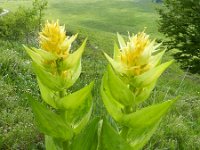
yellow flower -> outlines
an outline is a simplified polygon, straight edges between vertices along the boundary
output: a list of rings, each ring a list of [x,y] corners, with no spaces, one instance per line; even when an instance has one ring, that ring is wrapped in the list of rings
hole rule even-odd
[[[157,48],[161,45],[159,44],[155,45],[155,40],[151,41],[149,38],[149,34],[148,36],[144,31],[142,32],[137,33],[139,34],[133,35],[128,37],[128,42],[126,43],[122,37],[118,34],[119,47],[115,45],[114,55],[114,59],[110,58],[106,53],[105,55],[115,70],[121,74],[125,74],[129,76],[136,76],[141,74],[147,71],[156,66],[159,62],[163,54],[163,51],[156,54],[153,53],[157,51]]]
[[[150,43],[150,40],[148,39],[148,35],[147,35],[143,32],[141,32],[136,35],[131,37],[129,35],[129,41],[126,46],[121,48],[121,58],[120,60],[124,65],[127,69],[127,70],[131,69],[130,70],[134,75],[138,75],[145,71],[149,69],[148,61],[149,57],[148,56],[144,56],[145,51],[146,47],[148,47]],[[146,57],[145,59],[141,57]],[[143,61],[140,60],[142,59]]]
[[[39,33],[39,36],[40,48],[28,47],[24,46],[24,47],[26,51],[32,59],[35,72],[42,83],[43,84],[51,89],[55,90],[59,90],[68,88],[73,85],[78,78],[81,72],[81,58],[85,48],[87,39],[85,39],[81,46],[76,50],[71,51],[70,48],[72,43],[76,38],[78,34],[74,35],[70,37],[66,36],[65,26],[60,26],[58,22],[53,22],[49,23],[48,20],[42,30],[43,31]]]
[[[52,53],[55,54],[60,57],[65,57],[65,58],[69,55],[69,51],[71,46],[71,43],[76,39],[77,35],[75,35],[71,37],[67,37],[66,34],[65,28],[64,26],[60,26],[58,21],[50,23],[49,24],[48,20],[44,27],[42,31],[42,32],[39,33],[39,40],[41,49]]]

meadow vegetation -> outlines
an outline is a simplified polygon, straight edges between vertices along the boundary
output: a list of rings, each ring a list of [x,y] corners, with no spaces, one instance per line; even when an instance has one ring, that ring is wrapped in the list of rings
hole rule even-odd
[[[156,7],[160,7],[160,4],[156,4],[149,0],[68,0],[49,0],[47,9],[45,13],[45,19],[51,20],[55,20],[59,19],[61,24],[65,24],[68,36],[79,32],[78,38],[72,48],[74,49],[83,42],[83,38],[88,37],[87,45],[82,62],[82,72],[80,77],[74,86],[69,90],[73,91],[81,88],[93,80],[95,80],[95,86],[93,93],[95,104],[93,112],[93,116],[101,116],[106,113],[105,109],[102,105],[99,90],[102,75],[105,67],[108,63],[104,57],[102,51],[112,55],[114,42],[116,41],[116,33],[118,32],[123,35],[127,35],[127,32],[136,33],[143,30],[147,27],[146,31],[153,38],[164,40],[164,36],[157,31],[157,27],[158,15],[155,10]],[[43,141],[44,137],[39,132],[34,124],[32,111],[25,96],[26,93],[30,93],[36,98],[40,100],[39,93],[34,73],[32,71],[29,57],[25,53],[21,42],[15,41],[10,42],[2,38],[0,41],[0,129],[0,146],[3,149],[44,149]],[[179,96],[180,97],[176,104],[169,113],[163,120],[159,128],[144,149],[178,149],[182,150],[187,149],[197,150],[200,146],[200,76],[183,71],[179,68],[179,64],[175,62],[171,67],[167,69],[160,79],[149,100],[143,105],[161,102]],[[27,7],[31,7],[31,1],[25,0],[6,1],[0,2],[0,6],[14,12],[18,6],[23,5]],[[164,57],[164,61],[171,59],[172,52],[168,52]]]
[[[3,8],[0,7],[0,13],[4,12],[3,11]]]

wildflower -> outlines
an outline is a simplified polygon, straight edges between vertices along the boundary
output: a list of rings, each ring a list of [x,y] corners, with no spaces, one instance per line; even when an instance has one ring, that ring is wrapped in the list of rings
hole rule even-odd
[[[151,41],[149,38],[149,34],[148,36],[144,31],[142,32],[137,33],[139,34],[133,35],[128,37],[128,41],[126,44],[123,38],[118,33],[118,37],[119,45],[121,47],[115,46],[114,57],[114,59],[110,58],[106,53],[105,55],[115,70],[121,74],[125,74],[129,76],[136,76],[142,74],[146,72],[157,65],[160,60],[162,56],[163,52],[159,52],[159,53],[155,55],[154,52],[158,51],[157,48],[161,45],[159,44],[155,45],[155,40]]]
[[[76,39],[77,35],[75,35],[71,37],[67,37],[66,35],[65,26],[60,26],[58,21],[50,23],[49,24],[48,20],[43,29],[39,34],[40,47],[44,50],[52,53],[57,55],[57,56],[66,58],[69,54],[70,46],[71,48],[71,43]]]
[[[34,69],[38,77],[41,81],[41,83],[49,87],[49,88],[58,90],[61,88],[67,88],[73,85],[78,78],[80,74],[81,70],[81,57],[84,50],[86,43],[86,39],[83,43],[77,50],[70,54],[70,50],[72,42],[76,39],[77,35],[78,34],[70,36],[72,37],[66,36],[65,26],[60,26],[58,21],[56,22],[52,22],[50,23],[47,21],[42,30],[39,34],[39,38],[40,48],[38,49],[33,47],[29,48],[25,46],[24,45],[25,49],[32,59],[34,63],[33,64]],[[48,84],[51,82],[55,82],[55,84]],[[48,78],[45,76],[49,76]]]

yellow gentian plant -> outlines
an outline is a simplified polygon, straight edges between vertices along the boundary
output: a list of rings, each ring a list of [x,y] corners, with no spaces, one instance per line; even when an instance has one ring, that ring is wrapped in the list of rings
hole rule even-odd
[[[124,141],[122,146],[135,150],[142,149],[143,147],[148,141],[158,126],[161,119],[166,113],[175,100],[170,100],[159,104],[155,104],[139,109],[138,106],[148,98],[152,90],[154,89],[156,82],[165,69],[173,62],[171,61],[161,64],[161,59],[165,51],[159,50],[159,46],[162,44],[156,44],[155,40],[151,41],[148,36],[144,31],[134,35],[128,37],[128,42],[125,42],[122,36],[118,34],[118,38],[119,46],[115,43],[114,50],[114,54],[113,58],[104,53],[106,57],[110,64],[107,69],[103,77],[102,82],[101,89],[101,93],[104,104],[106,108],[109,113],[118,124],[120,124],[120,127],[117,132]]]
[[[58,21],[56,22],[47,22],[39,34],[39,38],[40,48],[28,47],[24,46],[26,51],[32,59],[33,68],[36,75],[42,98],[46,103],[52,107],[55,111],[48,109],[40,103],[33,100],[31,102],[33,110],[38,127],[45,135],[45,141],[46,149],[58,149],[58,147],[62,149],[69,149],[70,142],[73,137],[81,132],[81,131],[86,125],[89,120],[92,110],[92,100],[91,91],[93,86],[93,82],[81,89],[73,93],[70,93],[66,90],[73,85],[78,78],[81,72],[81,58],[84,48],[86,44],[86,39],[83,43],[78,49],[72,53],[70,48],[72,43],[76,38],[78,34],[71,36],[66,36],[65,26],[60,26]]]
[[[58,22],[46,23],[39,35],[39,40],[40,48],[28,47],[24,46],[27,52],[33,61],[33,68],[36,75],[42,98],[50,107],[49,109],[42,104],[34,100],[30,100],[38,127],[45,135],[45,145],[47,150],[137,150],[142,149],[156,130],[162,118],[167,112],[175,100],[169,100],[158,104],[154,104],[143,108],[139,107],[141,103],[147,100],[159,77],[172,62],[161,63],[161,59],[165,51],[159,49],[160,44],[156,44],[155,40],[151,41],[144,31],[132,36],[128,35],[128,43],[118,34],[119,47],[116,43],[114,49],[114,54],[113,58],[104,53],[110,64],[104,74],[101,85],[101,94],[103,102],[108,112],[116,123],[114,127],[106,118],[95,118],[89,122],[92,110],[92,100],[91,91],[93,87],[93,82],[81,89],[73,93],[68,92],[68,88],[72,86],[78,78],[81,72],[81,57],[86,43],[86,39],[77,51],[71,52],[71,48],[72,42],[76,39],[77,34],[70,37],[66,35],[65,26],[60,26]]]

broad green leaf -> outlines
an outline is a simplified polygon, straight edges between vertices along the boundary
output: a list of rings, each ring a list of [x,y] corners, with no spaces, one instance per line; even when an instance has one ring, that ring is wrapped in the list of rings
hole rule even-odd
[[[71,110],[79,108],[87,99],[88,97],[91,93],[92,87],[93,89],[94,82],[92,82],[87,86],[86,86],[80,90],[66,96],[59,100],[58,105],[60,108],[69,109]]]
[[[50,52],[46,51],[42,49],[37,49],[33,47],[32,46],[32,50],[34,50],[34,52],[40,55],[43,59],[43,60],[48,61],[56,60],[58,57],[54,54]]]
[[[147,86],[158,79],[161,74],[167,69],[167,66],[168,68],[170,64],[171,65],[173,61],[169,61],[167,62],[162,64],[142,74],[134,77],[131,82],[131,85],[134,87],[141,87],[139,88]]]
[[[92,113],[92,109],[93,107],[92,102],[92,96],[89,97],[91,100],[88,100],[92,103],[91,104],[89,111],[83,116],[82,117],[80,121],[75,124],[74,123],[73,130],[75,134],[79,134],[82,130],[87,124],[89,120]]]
[[[155,81],[151,83],[147,86],[143,88],[141,88],[139,93],[137,93],[137,95],[135,97],[135,103],[138,104],[144,101],[150,96],[151,92],[154,88],[156,84],[156,81],[158,80]]]
[[[70,76],[67,76],[65,80],[67,84],[67,88],[71,87],[76,81],[79,77],[81,73],[81,59],[80,59],[77,64],[73,66],[70,70],[68,70],[70,74]]]
[[[43,100],[48,104],[54,108],[57,108],[55,100],[56,100],[56,98],[55,91],[52,90],[42,84],[39,78],[37,78],[38,83],[40,90],[41,95]]]
[[[116,121],[120,121],[123,114],[122,111],[124,108],[124,106],[115,100],[111,94],[109,90],[108,83],[107,84],[108,80],[108,76],[107,72],[105,72],[102,80],[101,87],[101,93],[102,99],[106,108],[109,113]]]
[[[46,71],[45,70],[45,69],[33,62],[33,67],[34,71],[43,85],[47,86],[48,88],[53,90],[56,91],[60,91],[64,89],[65,88],[65,84],[67,83],[63,83],[63,79],[61,77],[54,75],[53,75],[50,73]]]
[[[126,47],[126,44],[122,36],[118,33],[117,32],[118,43],[119,41],[120,48]]]
[[[146,144],[157,128],[159,123],[161,119],[167,112],[171,106],[171,105],[175,103],[176,100],[170,100],[162,103],[149,106],[130,114],[126,115],[123,116],[122,121],[121,123],[125,126],[129,127],[130,128],[127,135],[127,139],[129,143],[130,143],[134,150],[138,150],[140,149]]]
[[[115,61],[119,61],[120,59],[120,50],[115,42],[114,47],[114,53],[113,58]]]
[[[98,132],[99,122],[99,118],[96,118],[92,120],[81,133],[76,136],[73,141],[71,146],[70,150],[97,150],[98,140]]]
[[[115,70],[121,74],[126,73],[126,72],[123,65],[120,63],[111,58],[110,56],[105,53],[104,54],[106,58],[114,69]]]
[[[85,87],[80,90],[73,93],[64,97],[58,101],[58,104],[59,108],[64,109],[65,109],[65,113],[66,119],[71,125],[75,134],[77,134],[82,130],[89,120],[92,110],[92,100],[91,91],[93,87],[94,83],[95,82],[91,82],[88,86]]]
[[[63,62],[62,70],[63,68],[63,70],[67,70],[75,66],[80,60],[84,50],[84,47],[85,49],[87,38],[83,43],[80,48],[71,54],[69,54],[69,55]]]
[[[92,108],[92,96],[90,95],[87,99],[79,108],[75,109],[66,110],[64,115],[65,119],[66,122],[69,123],[72,128],[74,133],[77,134],[83,129],[88,122],[91,114]]]
[[[121,137],[111,126],[105,118],[103,121],[103,123],[101,132],[100,146],[102,150],[130,150],[132,149],[130,145],[126,142],[126,140]]]
[[[29,48],[24,45],[23,45],[26,51],[31,58],[34,62],[40,65],[43,65],[44,59],[37,53],[32,49]]]
[[[129,106],[133,104],[134,102],[134,97],[133,93],[129,90],[128,85],[125,84],[115,73],[111,67],[110,65],[108,68],[108,87],[109,85],[110,92],[115,100],[116,100],[120,103],[125,106]]]
[[[164,55],[165,51],[160,51],[160,52],[152,56],[151,55],[150,61],[151,67],[157,67],[155,66],[159,65],[163,55]]]
[[[60,116],[53,112],[52,112],[45,107],[41,104],[38,102],[34,100],[30,99],[31,104],[32,108],[35,118],[37,125],[41,132],[42,132],[47,135],[64,140],[68,140],[71,139],[73,134],[72,131],[71,127],[67,124],[64,121]]]
[[[58,139],[55,139],[49,136],[45,135],[45,146],[46,150],[63,150],[63,144],[62,146],[63,143],[64,142]]]
[[[76,134],[80,133],[80,132],[85,126],[88,122],[90,118],[92,110],[92,98],[91,93],[86,99],[80,106],[75,109],[71,109],[65,110],[64,117],[65,117],[65,121],[70,124],[70,125],[72,128],[74,133]]]

